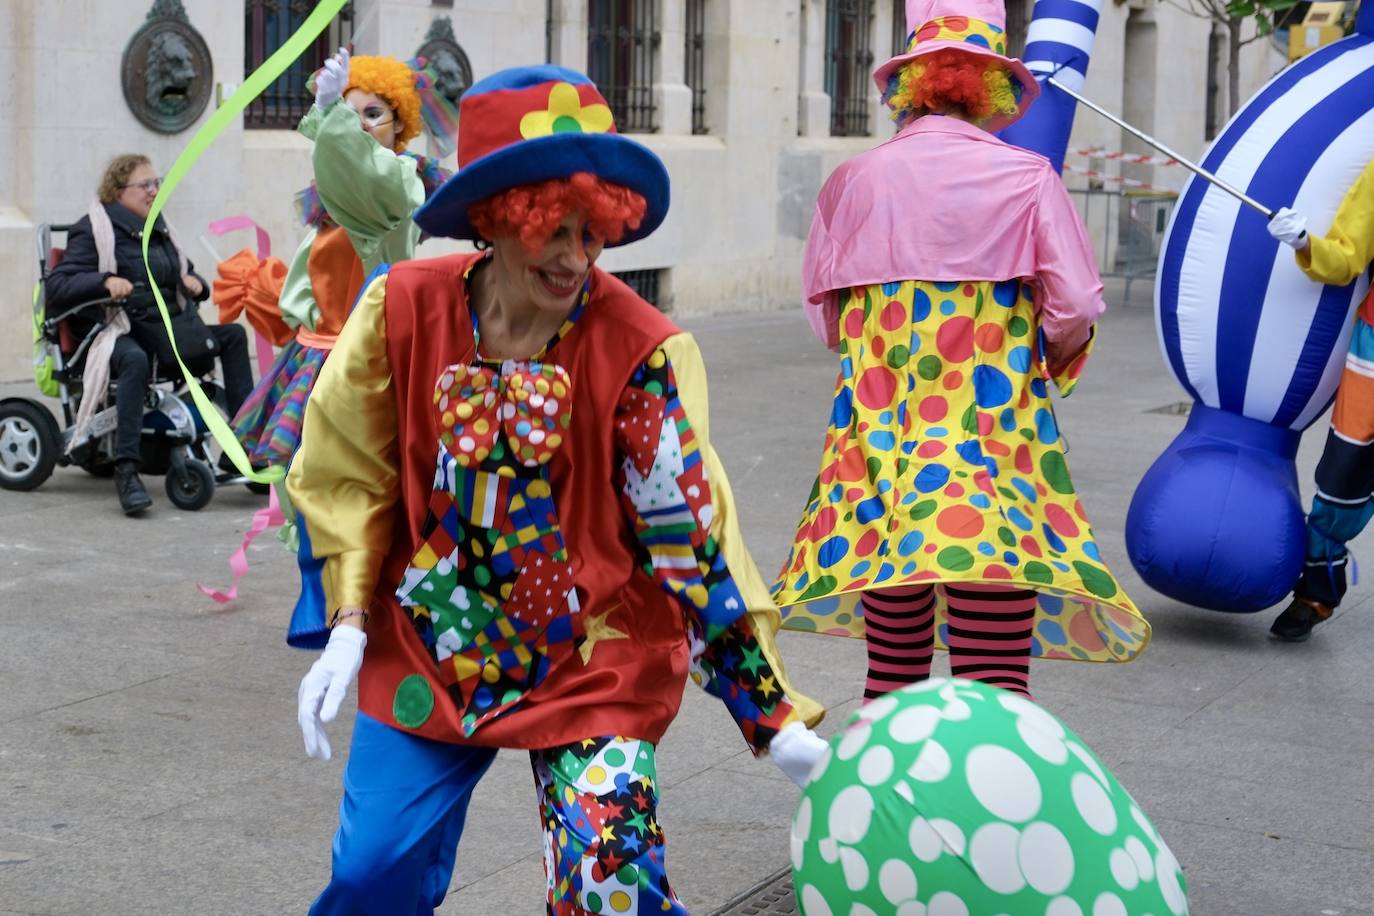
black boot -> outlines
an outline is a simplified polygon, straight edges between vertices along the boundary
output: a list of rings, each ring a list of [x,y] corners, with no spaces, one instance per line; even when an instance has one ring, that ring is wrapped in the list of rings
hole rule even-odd
[[[1333,609],[1315,601],[1295,596],[1290,604],[1271,625],[1270,634],[1279,640],[1293,642],[1305,641],[1309,638],[1314,627],[1331,616]]]
[[[152,502],[138,474],[138,464],[132,461],[121,461],[115,465],[115,483],[121,506],[126,515],[135,515],[150,507]]]

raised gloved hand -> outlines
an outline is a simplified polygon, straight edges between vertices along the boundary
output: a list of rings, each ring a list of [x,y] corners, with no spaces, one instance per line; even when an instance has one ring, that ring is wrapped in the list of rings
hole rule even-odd
[[[786,726],[774,736],[769,746],[769,755],[780,769],[798,786],[804,788],[816,763],[827,750],[829,744],[800,721],[794,721]]]
[[[335,102],[341,98],[349,80],[349,70],[350,54],[347,48],[341,47],[335,56],[326,61],[323,67],[315,76],[315,105],[322,111],[326,110]]]
[[[322,724],[334,720],[350,685],[356,677],[362,662],[366,636],[362,629],[346,625],[337,625],[331,632],[326,648],[301,681],[298,693],[298,721],[302,731],[307,755],[313,758],[327,760],[333,755]]]
[[[1307,245],[1306,230],[1307,218],[1288,208],[1280,208],[1269,221],[1267,228],[1272,237],[1297,250],[1301,250]]]

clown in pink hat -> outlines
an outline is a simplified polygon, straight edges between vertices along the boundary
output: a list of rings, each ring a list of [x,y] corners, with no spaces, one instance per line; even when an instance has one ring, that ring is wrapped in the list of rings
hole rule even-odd
[[[1019,118],[1039,93],[1025,66],[1005,55],[1004,11],[1000,0],[907,0],[908,49],[877,68],[875,80],[901,129],[894,138],[838,167],[821,190],[803,261],[804,306],[817,336],[841,358],[819,472],[774,592],[789,628],[867,638],[869,699],[929,677],[934,647],[948,648],[953,673],[1029,696],[1029,658],[1128,661],[1144,650],[1151,630],[1105,563],[1068,467],[1048,388],[1071,391],[1088,355],[1104,305],[1095,257],[1063,182],[1045,158],[1001,141],[993,132]]]
[[[906,50],[879,66],[873,75],[878,89],[900,123],[919,115],[924,101],[938,91],[947,102],[961,101],[981,121],[985,130],[997,132],[1019,119],[1039,93],[1039,85],[1021,61],[1006,56],[1005,8],[1001,0],[969,0],[960,3],[947,0],[906,0],[906,14],[909,27]]]

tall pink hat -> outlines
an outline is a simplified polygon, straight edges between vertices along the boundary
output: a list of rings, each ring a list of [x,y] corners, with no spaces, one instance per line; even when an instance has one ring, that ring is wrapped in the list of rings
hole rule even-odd
[[[1020,60],[1006,56],[1005,8],[1002,0],[907,0],[905,5],[908,30],[906,51],[883,63],[874,71],[874,80],[880,92],[886,92],[891,79],[901,67],[921,56],[938,50],[951,49],[994,59],[1010,72],[1015,83],[1019,83],[1017,112],[1013,115],[996,115],[983,126],[991,132],[1001,130],[1021,117],[1039,93],[1039,84]]]

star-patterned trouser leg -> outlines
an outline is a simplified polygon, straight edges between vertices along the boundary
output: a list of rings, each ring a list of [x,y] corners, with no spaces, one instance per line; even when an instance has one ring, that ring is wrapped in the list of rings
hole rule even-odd
[[[623,737],[600,737],[530,753],[540,800],[550,916],[585,916],[589,914],[687,914],[667,882],[664,860],[664,836],[656,817],[657,800],[654,744]]]

